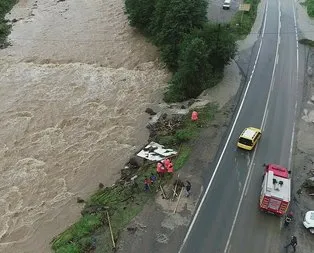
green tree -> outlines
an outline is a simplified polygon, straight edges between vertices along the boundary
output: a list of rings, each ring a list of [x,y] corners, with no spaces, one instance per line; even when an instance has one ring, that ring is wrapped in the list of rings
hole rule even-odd
[[[154,38],[154,42],[161,47],[161,54],[162,58],[171,70],[176,70],[178,65],[177,63],[179,50],[179,46],[185,35],[190,33],[195,28],[201,28],[203,24],[207,21],[206,13],[207,7],[207,2],[203,0],[157,0],[155,10],[151,24],[149,29]]]
[[[207,52],[208,48],[205,41],[201,38],[190,35],[185,38],[180,48],[179,65],[178,71],[174,75],[170,82],[170,86],[167,94],[166,95],[166,100],[171,101],[181,101],[198,96],[207,86],[208,80],[210,79],[212,71],[212,67],[209,62]]]
[[[180,47],[178,65],[178,69],[170,82],[169,90],[166,94],[165,99],[167,101],[180,101],[196,97],[205,89],[217,84],[223,74],[224,66],[230,62],[235,56],[237,48],[235,40],[232,34],[228,31],[227,27],[209,24],[205,24],[201,29],[194,29],[190,35],[186,36]]]
[[[213,72],[222,72],[225,65],[229,64],[231,60],[235,57],[237,50],[237,45],[235,40],[235,36],[231,32],[228,26],[224,25],[210,24],[208,23],[203,26],[203,29],[198,29],[200,30],[195,31],[195,35],[203,38],[208,48],[208,58],[210,62],[213,67]]]
[[[0,48],[6,44],[6,38],[10,33],[11,25],[6,22],[5,17],[6,13],[9,12],[14,5],[17,1],[15,0],[0,0]]]
[[[157,0],[125,0],[125,4],[126,12],[127,13],[130,25],[137,28],[143,32],[147,33],[149,31],[148,27],[149,28],[152,18],[152,14],[155,10],[155,5]]]

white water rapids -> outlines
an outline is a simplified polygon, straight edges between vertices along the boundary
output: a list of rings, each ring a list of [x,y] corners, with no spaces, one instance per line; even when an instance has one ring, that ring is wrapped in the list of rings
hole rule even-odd
[[[111,184],[119,177],[119,171],[132,153],[145,143],[148,133],[144,128],[148,117],[143,111],[152,104],[159,102],[169,74],[158,66],[156,59],[156,49],[130,28],[123,12],[123,0],[100,1],[70,0],[59,2],[55,0],[21,0],[7,18],[19,20],[14,25],[10,39],[12,46],[0,51],[0,224],[0,252],[12,253],[49,252],[49,242],[53,236],[61,232],[78,218],[81,206],[76,203],[76,196],[86,197],[98,187],[98,183]]]

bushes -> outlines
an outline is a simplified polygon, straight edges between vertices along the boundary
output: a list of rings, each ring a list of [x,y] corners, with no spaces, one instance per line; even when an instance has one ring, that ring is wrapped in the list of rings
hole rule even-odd
[[[153,16],[152,21],[149,25],[153,40],[156,45],[160,47],[161,52],[161,56],[163,60],[171,70],[175,71],[178,67],[179,47],[185,35],[190,33],[195,27],[201,28],[204,22],[207,21],[206,16],[206,11],[207,3],[202,0],[156,0],[156,8]]]
[[[9,12],[14,5],[17,1],[13,0],[0,0],[0,47],[5,44],[6,38],[9,35],[11,26],[6,23],[5,16],[7,12]]]
[[[194,30],[190,35],[186,36],[182,44],[181,45],[179,58],[178,62],[179,66],[178,70],[174,75],[170,82],[170,86],[164,100],[171,102],[184,100],[197,97],[202,91],[216,84],[222,76],[224,66],[229,63],[231,59],[235,56],[236,48],[235,40],[232,34],[228,31],[226,27],[218,25],[205,24],[201,29]]]
[[[169,90],[166,94],[166,101],[181,101],[189,98],[190,97],[195,97],[206,87],[206,83],[209,79],[212,71],[212,67],[208,60],[207,50],[207,46],[205,42],[202,38],[195,37],[191,35],[184,40],[181,46],[178,71],[174,75],[170,82]]]
[[[169,84],[169,89],[165,96],[165,101],[170,102],[181,101],[198,96],[203,90],[211,86],[215,85],[222,75],[224,67],[234,56],[236,51],[235,40],[224,28],[216,25],[208,25],[206,15],[207,5],[207,1],[201,0],[157,0],[147,3],[147,0],[126,0],[126,10],[131,25],[136,27],[147,34],[155,45],[159,47],[162,59],[174,74]]]
[[[307,13],[309,17],[314,17],[314,0],[306,0],[305,4],[307,8]]]
[[[81,218],[79,222],[78,222],[73,225],[67,230],[54,239],[52,243],[52,249],[57,253],[77,253],[82,252],[91,245],[89,237],[93,231],[97,228],[101,226],[101,219],[100,215],[86,215]]]
[[[125,3],[126,12],[128,13],[129,21],[131,26],[136,27],[145,33],[149,33],[148,28],[148,24],[151,24],[152,14],[155,10],[155,8],[156,0],[126,0]]]
[[[257,14],[257,8],[260,1],[261,0],[245,0],[242,2],[249,4],[251,4],[250,10],[249,12],[245,12],[243,13],[240,11],[236,14],[231,23],[231,26],[233,31],[238,37],[238,39],[243,39],[246,35],[250,33],[253,24],[254,24]]]

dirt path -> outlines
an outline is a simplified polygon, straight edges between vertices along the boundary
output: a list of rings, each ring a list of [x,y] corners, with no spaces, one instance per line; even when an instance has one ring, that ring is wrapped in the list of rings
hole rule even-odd
[[[145,128],[148,116],[144,112],[146,107],[159,102],[169,74],[159,66],[156,60],[156,49],[130,28],[123,12],[123,1],[116,0],[102,1],[74,1],[22,0],[13,9],[8,19],[16,18],[10,38],[12,46],[0,52],[0,135],[1,139],[0,150],[0,252],[17,253],[49,252],[49,242],[53,236],[64,230],[79,217],[81,206],[75,202],[77,196],[85,198],[98,187],[99,181],[110,186],[119,176],[119,171],[132,153],[146,142],[148,133]]]

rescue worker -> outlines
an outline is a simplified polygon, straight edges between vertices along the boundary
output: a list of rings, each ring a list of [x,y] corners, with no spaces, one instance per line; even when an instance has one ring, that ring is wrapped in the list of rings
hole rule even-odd
[[[157,178],[152,172],[150,178],[151,182],[152,186],[154,183],[157,179]]]
[[[145,191],[149,191],[150,189],[151,180],[149,178],[145,177],[144,182],[144,189]]]
[[[168,170],[169,165],[171,162],[172,161],[168,158],[166,158],[166,159],[162,161],[162,162],[167,170]]]
[[[173,173],[174,169],[173,170],[173,165],[170,159],[168,158],[167,158],[163,161],[163,165],[164,164],[166,169],[168,173]]]
[[[197,121],[198,119],[198,112],[197,111],[193,111],[191,116],[191,120],[193,121]]]
[[[166,171],[165,167],[162,162],[159,161],[157,164],[157,169],[156,169],[159,176],[162,177],[164,176],[164,174]]]
[[[189,197],[191,188],[191,183],[188,181],[186,181],[185,190],[186,192],[185,193],[186,197]]]
[[[289,212],[285,219],[285,225],[286,227],[292,222],[293,218],[293,212]]]
[[[292,246],[295,253],[297,244],[297,240],[296,236],[292,236],[291,239],[290,243],[284,247],[286,248],[287,250],[289,246]]]
[[[168,165],[167,170],[168,173],[173,173],[174,171],[173,165],[171,161],[170,162]]]

